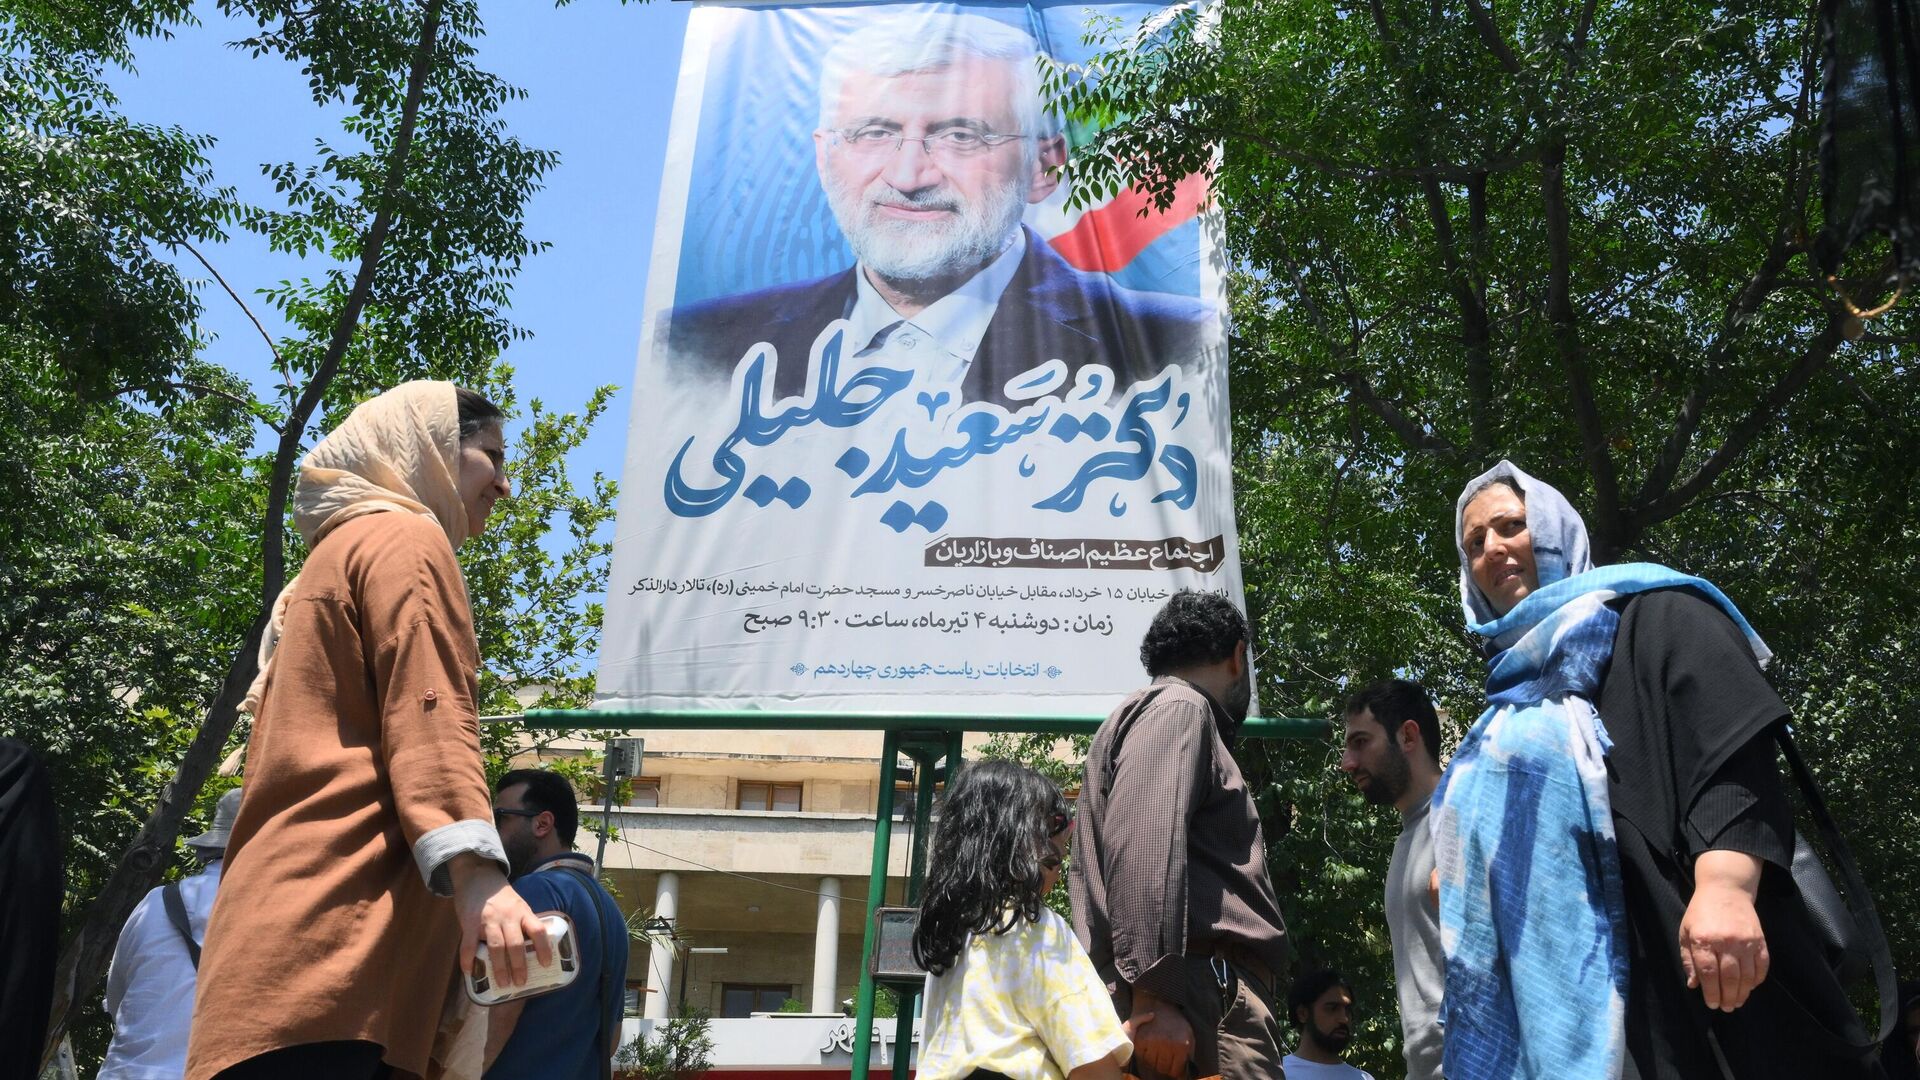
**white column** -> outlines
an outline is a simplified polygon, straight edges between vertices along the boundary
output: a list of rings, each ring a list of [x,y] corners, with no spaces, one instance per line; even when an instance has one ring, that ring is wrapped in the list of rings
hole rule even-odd
[[[816,1013],[837,1013],[839,1009],[835,996],[837,984],[837,967],[841,897],[841,881],[834,877],[819,878],[812,990],[810,1011]]]
[[[669,1015],[673,996],[679,991],[673,981],[676,952],[676,943],[656,934],[650,946],[647,988],[642,1015],[647,1018],[666,1019]],[[670,925],[677,920],[679,878],[675,872],[663,871],[659,874],[653,912],[654,918],[667,920]]]

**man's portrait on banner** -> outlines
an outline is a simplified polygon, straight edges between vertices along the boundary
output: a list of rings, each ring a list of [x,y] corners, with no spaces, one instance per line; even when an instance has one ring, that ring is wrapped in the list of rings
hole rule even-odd
[[[849,320],[841,348],[841,371],[877,366],[912,372],[918,390],[950,392],[956,402],[991,402],[1012,409],[1023,403],[1007,389],[1023,373],[1055,359],[1064,364],[1068,386],[1080,368],[1096,363],[1112,370],[1118,390],[1178,362],[1190,368],[1220,335],[1214,311],[1194,297],[1126,288],[1104,273],[1075,268],[1023,219],[1057,190],[1068,140],[1043,94],[1035,38],[1020,28],[981,15],[934,11],[864,19],[820,57],[813,166],[833,219],[853,254],[853,265],[829,275],[674,306],[663,330],[669,379],[723,382],[758,344],[770,345],[775,354],[768,380],[775,398],[804,395],[810,384],[809,359],[821,332],[837,319]]]

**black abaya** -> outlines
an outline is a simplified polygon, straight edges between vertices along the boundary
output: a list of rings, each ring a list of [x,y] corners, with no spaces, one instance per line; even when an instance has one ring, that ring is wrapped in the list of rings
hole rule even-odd
[[[1768,685],[1739,629],[1715,606],[1685,590],[1664,590],[1635,596],[1624,602],[1613,657],[1596,704],[1614,747],[1607,758],[1630,929],[1630,983],[1627,1006],[1628,1080],[1713,1080],[1726,1074],[1715,1057],[1714,1043],[1737,1080],[1878,1077],[1878,1063],[1844,1045],[1869,1039],[1807,917],[1789,873],[1793,848],[1792,809],[1774,757],[1774,729],[1788,718],[1786,706]],[[1708,849],[1742,851],[1762,859],[1763,871],[1756,907],[1771,957],[1771,973],[1742,1007],[1730,1014],[1709,1010],[1699,990],[1687,988],[1677,934],[1692,891],[1692,860]]]

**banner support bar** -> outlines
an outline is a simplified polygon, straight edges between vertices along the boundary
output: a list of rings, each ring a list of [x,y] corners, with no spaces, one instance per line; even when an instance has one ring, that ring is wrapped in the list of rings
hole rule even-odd
[[[518,722],[531,729],[724,730],[749,729],[874,731],[891,732],[926,730],[1072,735],[1093,735],[1106,716],[1050,715],[997,717],[970,713],[943,714],[764,710],[752,709],[675,709],[653,710],[615,709],[530,709],[517,716],[485,717],[484,722]],[[1249,717],[1238,732],[1242,738],[1326,738],[1332,732],[1331,720],[1315,717]]]

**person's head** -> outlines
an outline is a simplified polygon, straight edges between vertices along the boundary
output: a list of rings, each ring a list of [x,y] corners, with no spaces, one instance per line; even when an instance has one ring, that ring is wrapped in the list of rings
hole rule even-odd
[[[238,812],[242,797],[242,789],[234,788],[222,794],[216,804],[213,820],[206,831],[184,841],[197,862],[203,865],[223,858]]]
[[[1556,489],[1530,476],[1505,460],[1468,483],[1456,503],[1455,536],[1461,567],[1461,596],[1470,625],[1494,622],[1535,591],[1593,568],[1586,529],[1579,515]]]
[[[310,548],[346,522],[373,512],[401,510],[433,518],[455,549],[480,533],[495,502],[511,493],[505,476],[501,410],[478,394],[442,381],[420,380],[403,383],[357,405],[302,461],[292,503],[295,525]]]
[[[1288,997],[1288,1013],[1304,1039],[1328,1055],[1338,1058],[1350,1044],[1353,1000],[1351,986],[1337,970],[1323,969],[1302,975],[1293,982]]]
[[[520,769],[508,772],[500,779],[493,802],[495,823],[508,858],[511,875],[516,878],[526,873],[542,860],[572,850],[578,823],[577,798],[569,782],[557,773],[540,769]]]
[[[831,210],[860,262],[896,288],[931,302],[1002,253],[1018,231],[1024,208],[1052,194],[1065,153],[1059,125],[1042,96],[1035,40],[1023,30],[981,15],[934,13],[869,19],[833,46],[823,59],[815,146],[817,167]]]
[[[1248,653],[1250,637],[1247,619],[1233,603],[1218,593],[1184,590],[1175,594],[1154,617],[1140,647],[1140,659],[1150,677],[1179,676],[1217,697],[1236,723],[1245,719],[1251,704],[1251,666]]]
[[[957,961],[969,934],[1003,932],[1020,920],[1037,921],[1046,894],[1057,884],[1065,863],[1072,818],[1066,799],[1054,783],[1028,767],[1004,760],[985,760],[965,765],[944,795],[929,848],[921,914],[913,939],[914,958],[927,970],[938,975]]]
[[[1410,793],[1430,788],[1425,781],[1439,775],[1439,729],[1437,713],[1424,687],[1406,680],[1388,679],[1368,684],[1349,699],[1344,710],[1344,744],[1339,766],[1371,804],[1400,806]]]
[[[505,472],[504,415],[499,407],[477,392],[461,387],[456,387],[460,448],[457,482],[460,498],[466,511],[469,536],[477,536],[484,531],[489,514],[497,500],[510,497],[511,489]]]
[[[1540,587],[1531,536],[1527,525],[1525,494],[1510,478],[1500,477],[1488,481],[1468,499],[1463,515],[1462,543],[1473,581],[1497,613],[1504,614]]]

